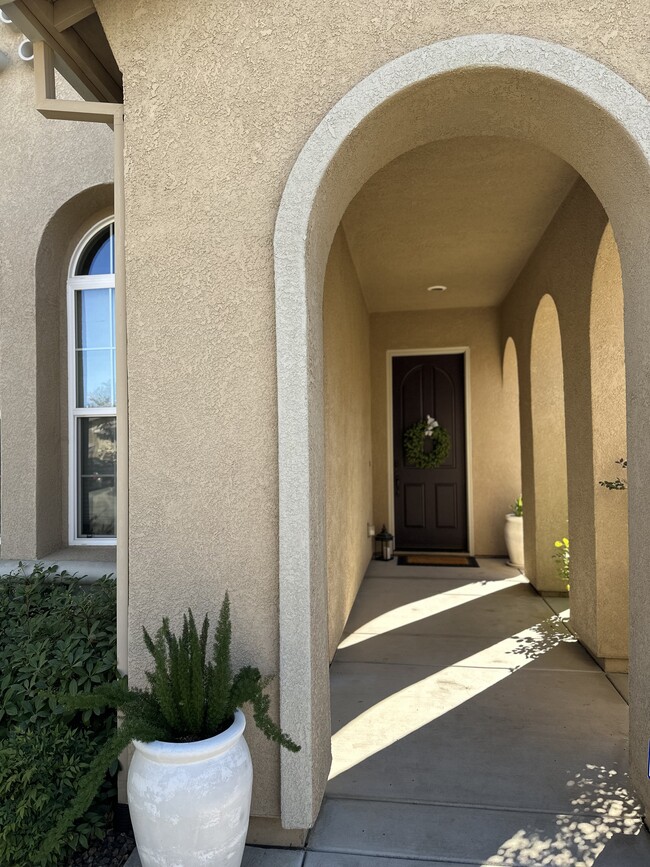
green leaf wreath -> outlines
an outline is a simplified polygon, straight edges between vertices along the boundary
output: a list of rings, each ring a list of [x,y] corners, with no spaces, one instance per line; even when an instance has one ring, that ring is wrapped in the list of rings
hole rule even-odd
[[[439,425],[435,419],[428,415],[425,419],[419,421],[404,432],[403,443],[406,462],[408,466],[424,469],[432,469],[440,466],[447,457],[451,447],[451,438],[447,430]],[[425,450],[425,445],[427,441],[431,443],[431,450]]]

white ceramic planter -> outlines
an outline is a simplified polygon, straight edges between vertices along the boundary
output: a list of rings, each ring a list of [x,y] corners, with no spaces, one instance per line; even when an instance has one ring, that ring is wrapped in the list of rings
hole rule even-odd
[[[505,527],[505,540],[509,558],[508,564],[522,570],[524,569],[524,547],[523,518],[510,513],[505,516],[506,520]]]
[[[239,867],[242,860],[249,819],[252,784],[252,764],[249,750],[244,738],[245,716],[237,710],[232,727],[217,736],[198,742],[180,744],[157,741],[149,743],[134,742],[135,752],[129,769],[127,790],[131,818],[142,867]]]

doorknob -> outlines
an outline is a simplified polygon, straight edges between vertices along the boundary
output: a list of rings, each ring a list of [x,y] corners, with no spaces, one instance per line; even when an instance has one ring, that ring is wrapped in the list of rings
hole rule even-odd
[[[399,496],[400,492],[400,481],[399,476],[395,475],[395,496]]]

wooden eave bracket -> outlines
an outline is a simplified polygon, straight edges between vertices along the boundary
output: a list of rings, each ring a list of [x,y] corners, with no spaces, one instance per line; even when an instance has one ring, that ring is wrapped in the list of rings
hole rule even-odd
[[[43,41],[33,42],[36,108],[44,117],[51,119],[73,120],[89,122],[104,122],[112,126],[123,117],[123,107],[121,103],[98,102],[79,100],[60,100],[56,98],[56,87],[54,69],[54,54],[52,48]]]
[[[56,12],[61,0],[54,4],[48,0],[0,0],[0,7],[33,44],[43,41],[54,51],[54,66],[70,83],[83,99],[113,102],[122,101],[122,85],[116,82],[87,46],[71,28],[95,9],[93,4],[70,0]]]
[[[93,0],[56,0],[53,9],[53,23],[57,30],[61,32],[75,25],[96,12]]]

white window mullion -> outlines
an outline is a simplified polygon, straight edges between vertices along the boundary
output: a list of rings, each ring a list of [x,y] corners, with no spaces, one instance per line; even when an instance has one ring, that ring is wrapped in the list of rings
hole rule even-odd
[[[76,302],[76,291],[68,280],[67,300],[67,342],[68,364],[68,538],[71,545],[76,544],[78,522],[77,521],[77,441],[76,402]]]
[[[112,387],[111,394],[113,407],[116,407],[116,345],[115,322],[115,288],[113,284],[109,291],[109,303],[110,307],[109,314],[109,322],[111,345],[112,345],[111,354],[111,362],[113,374],[112,381]]]

